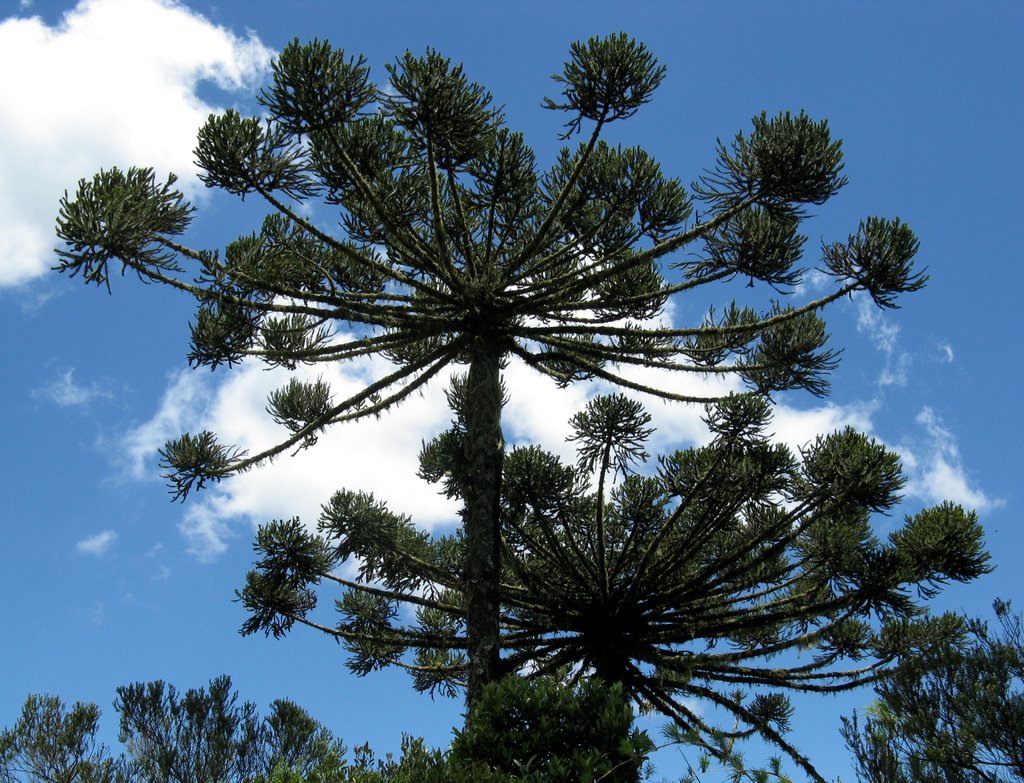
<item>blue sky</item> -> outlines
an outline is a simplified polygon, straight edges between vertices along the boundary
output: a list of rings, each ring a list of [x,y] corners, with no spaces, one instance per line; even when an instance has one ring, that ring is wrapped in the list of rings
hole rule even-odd
[[[195,180],[191,154],[196,129],[209,113],[231,107],[251,113],[271,57],[293,38],[327,38],[337,47],[366,55],[378,80],[395,55],[437,47],[489,88],[545,164],[555,156],[561,117],[539,107],[574,40],[623,30],[645,42],[669,71],[652,104],[612,130],[611,138],[646,147],[670,174],[688,183],[713,162],[715,141],[745,129],[755,113],[806,109],[843,138],[850,184],[807,223],[808,247],[847,237],[868,214],[902,218],[917,232],[931,283],[883,315],[859,300],[840,302],[826,314],[835,346],[846,349],[828,401],[783,395],[776,418],[777,436],[795,445],[850,422],[900,451],[910,481],[900,515],[948,498],[978,509],[997,570],[973,585],[949,588],[938,605],[984,615],[996,595],[1024,604],[1017,561],[1024,549],[1021,525],[1022,426],[1016,413],[1023,374],[1019,301],[1024,285],[1019,237],[1024,157],[1018,138],[1024,123],[1024,7],[1018,2],[636,2],[628,11],[618,2],[159,2],[155,0],[95,0],[80,2],[0,2],[0,305],[6,420],[2,448],[5,622],[0,644],[0,725],[10,725],[28,692],[96,702],[107,711],[108,742],[116,735],[111,703],[117,684],[159,678],[187,688],[228,672],[246,700],[292,697],[350,743],[395,750],[404,730],[442,746],[460,717],[460,704],[417,696],[401,673],[354,678],[329,640],[298,632],[283,641],[238,637],[243,614],[232,598],[249,565],[254,524],[297,514],[312,522],[321,503],[340,486],[371,490],[428,527],[450,523],[454,509],[414,476],[418,444],[448,422],[440,386],[383,421],[334,433],[309,452],[230,482],[186,505],[172,504],[157,472],[155,450],[168,438],[204,426],[254,443],[277,435],[261,410],[279,378],[249,365],[216,374],[186,369],[190,303],[168,291],[116,278],[112,297],[52,273],[56,205],[64,190],[104,166],[139,164],[176,172],[201,211],[188,240],[214,248],[260,224],[263,208],[205,191]],[[559,392],[512,370],[506,424],[510,442],[538,441],[564,453],[565,421],[596,390],[582,386]],[[799,704],[795,731],[825,774],[852,779],[837,731],[839,714],[871,700],[865,693]],[[694,411],[651,404],[660,432],[655,448],[682,447],[701,437]],[[701,317],[709,300],[684,303],[674,315],[682,322]],[[656,759],[665,775],[679,769],[678,750]],[[359,383],[357,372],[338,368],[336,383]]]

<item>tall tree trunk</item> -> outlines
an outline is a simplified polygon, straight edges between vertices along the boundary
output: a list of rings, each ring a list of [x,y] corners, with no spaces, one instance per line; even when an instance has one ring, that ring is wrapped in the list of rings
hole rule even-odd
[[[502,395],[500,373],[501,354],[490,341],[480,340],[474,348],[468,372],[465,419],[467,429],[466,450],[469,472],[465,503],[467,625],[468,647],[468,682],[467,705],[471,709],[482,693],[483,687],[498,676],[500,656],[499,632],[500,586],[500,536],[499,513],[501,475],[504,447],[501,427]]]

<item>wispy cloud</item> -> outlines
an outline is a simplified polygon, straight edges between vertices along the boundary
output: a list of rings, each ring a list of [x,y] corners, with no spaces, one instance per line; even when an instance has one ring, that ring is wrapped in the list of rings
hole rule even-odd
[[[129,474],[135,479],[156,478],[155,459],[157,452],[169,439],[178,437],[184,432],[194,428],[211,398],[211,392],[204,376],[186,369],[173,375],[153,417],[127,433],[122,440],[120,453],[126,461]]]
[[[86,538],[76,543],[76,550],[81,553],[99,557],[103,556],[118,537],[117,531],[107,529]]]
[[[224,511],[225,499],[222,495],[193,504],[187,508],[178,528],[187,544],[187,552],[203,563],[213,562],[226,551],[228,540],[233,536],[229,522],[233,514]]]
[[[21,286],[17,291],[17,302],[23,314],[33,315],[43,308],[49,301],[59,295],[59,290],[55,285],[48,284],[49,278],[38,278],[34,281]]]
[[[69,368],[55,380],[44,386],[33,390],[32,397],[47,399],[61,406],[66,407],[84,406],[99,398],[110,399],[113,395],[99,384],[82,385],[76,382],[74,378],[75,368]]]
[[[198,128],[215,108],[198,99],[197,86],[206,79],[231,92],[249,90],[267,71],[272,52],[255,37],[242,38],[212,23],[175,0],[81,0],[54,28],[39,17],[12,17],[0,22],[0,71],[18,77],[0,79],[0,182],[18,182],[17,192],[0,193],[0,285],[20,285],[43,274],[52,265],[53,221],[61,195],[84,177],[111,166],[152,165],[161,178],[173,171],[190,197],[201,194],[192,153]]]
[[[805,270],[801,281],[794,290],[794,296],[798,298],[803,298],[815,296],[829,289],[834,279],[820,270],[814,267]]]
[[[908,371],[911,364],[911,355],[900,349],[898,343],[900,327],[889,319],[883,311],[878,308],[870,297],[858,294],[857,299],[857,328],[859,332],[868,334],[875,346],[885,357],[885,365],[877,380],[878,386],[906,386],[908,379]]]
[[[949,364],[953,363],[955,358],[954,352],[952,346],[945,342],[938,344],[938,347],[942,361]]]
[[[905,493],[934,504],[948,500],[979,511],[1000,507],[1005,504],[1002,499],[990,496],[974,484],[963,462],[956,438],[936,413],[930,407],[924,407],[915,419],[924,431],[924,437],[912,443],[901,445],[899,449],[905,467],[910,479]]]

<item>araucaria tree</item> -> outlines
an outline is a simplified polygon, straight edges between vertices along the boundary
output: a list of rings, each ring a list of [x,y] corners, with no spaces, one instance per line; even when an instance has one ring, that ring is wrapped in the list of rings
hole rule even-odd
[[[669,736],[729,761],[735,741],[756,733],[779,747],[813,779],[821,780],[808,757],[785,738],[792,710],[787,693],[836,693],[877,681],[906,656],[918,657],[946,645],[963,623],[954,616],[929,617],[923,602],[948,581],[969,581],[989,570],[976,515],[948,503],[916,513],[882,541],[872,532],[871,514],[893,509],[903,483],[897,455],[851,429],[820,438],[797,454],[767,438],[769,404],[757,395],[735,395],[710,406],[706,421],[714,437],[710,444],[660,457],[657,471],[636,471],[647,459],[648,416],[637,402],[618,394],[596,397],[572,421],[579,460],[572,466],[534,446],[513,448],[504,461],[501,509],[502,559],[500,637],[504,670],[532,678],[593,676],[620,685],[630,698],[671,718]],[[461,535],[430,537],[367,494],[341,490],[324,506],[317,536],[295,519],[263,526],[256,541],[261,557],[240,596],[252,614],[243,630],[282,634],[297,622],[331,634],[349,649],[349,667],[361,674],[392,664],[411,670],[417,689],[455,693],[465,673],[462,565],[467,547]],[[452,497],[462,496],[471,475],[464,457],[466,387],[457,382],[452,401],[459,415],[452,429],[425,445],[420,471]],[[333,628],[317,618],[317,586],[341,587],[341,622]],[[724,728],[692,706],[697,701],[720,709],[728,719]],[[341,576],[339,565],[351,557],[359,562],[358,582]]]
[[[566,113],[564,141],[580,134],[581,144],[563,149],[549,169],[540,172],[522,135],[508,129],[489,92],[435,51],[404,55],[388,66],[387,89],[377,87],[364,60],[317,41],[287,45],[274,67],[273,82],[261,95],[265,116],[213,115],[199,133],[196,157],[204,183],[243,197],[259,196],[275,209],[259,232],[236,239],[221,253],[189,248],[179,241],[194,212],[169,177],[161,182],[150,169],[101,171],[60,202],[61,270],[109,287],[112,263],[190,294],[197,302],[189,361],[212,368],[251,359],[289,368],[383,354],[395,368],[350,398],[336,399],[324,382],[291,381],[269,398],[269,413],[288,431],[281,441],[253,455],[219,442],[213,433],[184,434],[163,449],[164,464],[177,497],[294,449],[310,446],[331,425],[383,413],[453,365],[463,365],[464,552],[457,567],[464,588],[469,702],[499,673],[503,365],[514,358],[563,384],[591,378],[686,404],[715,401],[629,380],[632,365],[696,374],[733,373],[758,395],[799,387],[823,395],[834,360],[818,310],[840,297],[863,290],[881,307],[896,307],[896,296],[924,285],[911,263],[918,241],[899,219],[866,218],[848,240],[822,247],[819,267],[836,281],[831,293],[795,308],[768,301],[761,312],[723,302],[703,322],[684,327],[657,323],[667,303],[736,277],[783,290],[798,283],[804,240],[797,230],[808,205],[821,205],[844,185],[841,149],[825,123],[797,113],[754,117],[752,129],[718,145],[717,159],[688,191],[641,148],[608,145],[600,137],[609,124],[632,117],[650,99],[666,73],[644,46],[621,34],[574,44],[548,108]],[[337,211],[337,232],[305,217],[313,200]]]

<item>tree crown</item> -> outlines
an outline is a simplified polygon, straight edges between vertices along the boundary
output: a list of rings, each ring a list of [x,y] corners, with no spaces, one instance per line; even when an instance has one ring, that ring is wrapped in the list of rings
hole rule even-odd
[[[688,191],[641,148],[610,146],[599,138],[607,125],[630,117],[650,101],[666,72],[644,45],[619,34],[572,44],[569,61],[554,79],[563,91],[543,105],[568,114],[566,138],[591,128],[577,148],[565,147],[549,170],[541,173],[522,135],[508,129],[489,92],[437,52],[406,53],[387,66],[388,89],[375,86],[365,59],[318,41],[288,44],[273,66],[273,81],[260,95],[267,117],[243,117],[233,110],[211,117],[199,132],[196,155],[204,184],[241,196],[258,195],[275,209],[258,232],[240,237],[220,252],[192,249],[178,242],[194,215],[171,176],[161,183],[151,169],[103,170],[60,201],[58,269],[109,289],[111,264],[189,293],[197,302],[189,361],[213,368],[251,358],[289,368],[384,354],[396,368],[353,396],[337,400],[324,383],[293,380],[271,398],[270,412],[289,434],[254,455],[218,442],[214,433],[188,434],[167,444],[162,457],[176,497],[291,449],[309,446],[330,425],[383,412],[480,348],[517,358],[562,383],[595,378],[669,399],[706,402],[715,396],[686,395],[629,379],[629,366],[736,375],[758,393],[801,387],[823,395],[834,360],[818,310],[854,291],[866,291],[880,307],[896,307],[896,295],[922,287],[925,277],[911,268],[918,241],[899,219],[867,218],[847,241],[823,246],[821,268],[839,283],[835,291],[797,308],[773,303],[761,312],[732,304],[686,329],[654,321],[669,300],[734,277],[763,281],[781,290],[798,284],[805,237],[797,232],[807,205],[822,204],[845,184],[840,143],[826,125],[802,112],[755,116],[751,130],[718,145],[716,163]],[[319,200],[338,211],[340,232],[335,236],[304,216],[302,205]],[[701,245],[694,258],[679,258]]]

